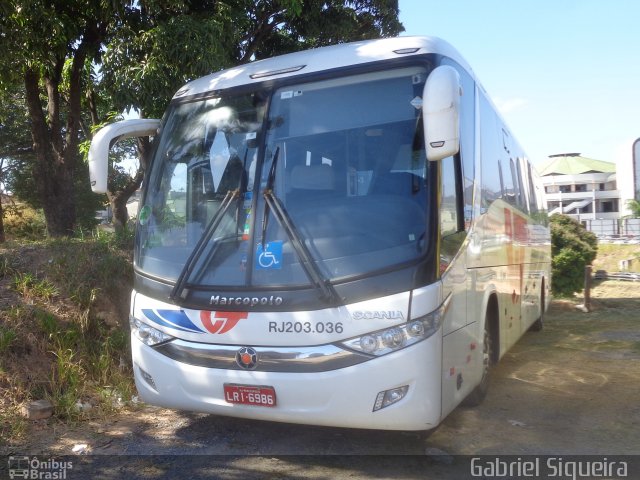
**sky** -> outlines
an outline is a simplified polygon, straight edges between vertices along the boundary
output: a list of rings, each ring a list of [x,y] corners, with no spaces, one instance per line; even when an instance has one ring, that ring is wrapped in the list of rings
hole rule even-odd
[[[399,0],[400,19],[406,30],[402,35],[430,35],[439,37],[451,43],[469,63],[487,92],[499,109],[507,124],[538,168],[549,160],[547,156],[560,153],[578,152],[586,157],[618,163],[618,182],[622,168],[631,172],[632,144],[640,135],[640,0]]]

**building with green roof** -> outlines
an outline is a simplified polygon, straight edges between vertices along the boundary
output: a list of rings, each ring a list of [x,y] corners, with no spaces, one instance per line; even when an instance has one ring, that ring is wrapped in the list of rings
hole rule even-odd
[[[550,156],[548,162],[539,169],[542,182],[544,186],[549,213],[563,213],[573,217],[587,225],[594,220],[616,220],[620,218],[620,193],[617,188],[615,163],[585,157],[578,153],[564,153]]]
[[[549,156],[549,161],[543,167],[540,172],[541,176],[554,175],[575,175],[591,173],[616,173],[616,165],[613,163],[584,157],[577,153],[567,153]]]

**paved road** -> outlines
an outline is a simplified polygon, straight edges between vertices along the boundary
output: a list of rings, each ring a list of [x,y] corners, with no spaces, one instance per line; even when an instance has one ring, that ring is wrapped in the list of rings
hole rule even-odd
[[[429,438],[423,440],[413,434],[325,428],[254,421],[172,411],[146,406],[137,412],[101,422],[84,423],[63,433],[47,430],[26,449],[29,454],[71,454],[73,447],[86,445],[85,455],[70,457],[76,464],[66,478],[146,478],[214,478],[235,479],[258,478],[360,479],[369,478],[470,478],[469,455],[541,455],[564,456],[587,454],[601,457],[640,453],[640,404],[637,400],[637,386],[640,382],[640,356],[637,317],[616,320],[604,309],[599,317],[575,316],[559,310],[555,322],[553,313],[548,316],[545,330],[538,333],[527,333],[493,371],[489,395],[479,408],[457,408]],[[619,302],[629,303],[628,299],[608,300],[607,308],[617,312]],[[26,454],[15,449],[6,454]]]

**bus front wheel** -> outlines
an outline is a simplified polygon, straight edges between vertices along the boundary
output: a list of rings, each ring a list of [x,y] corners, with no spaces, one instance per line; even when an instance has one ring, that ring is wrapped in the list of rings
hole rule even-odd
[[[529,330],[532,331],[537,332],[542,330],[544,324],[545,302],[545,286],[543,281],[541,286],[540,303],[540,315],[538,319],[530,326]]]
[[[491,315],[488,315],[485,321],[485,325],[483,339],[482,362],[482,377],[480,382],[464,400],[464,405],[472,407],[480,405],[486,396],[489,388],[490,370],[493,363],[494,353],[494,332],[492,329]]]

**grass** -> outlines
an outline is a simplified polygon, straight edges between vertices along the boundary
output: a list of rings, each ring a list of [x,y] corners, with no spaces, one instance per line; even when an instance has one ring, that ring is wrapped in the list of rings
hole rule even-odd
[[[44,300],[49,300],[58,294],[58,290],[53,283],[46,279],[39,280],[36,274],[29,272],[18,273],[14,276],[12,284],[13,288],[24,298],[34,297]]]
[[[617,272],[621,271],[619,263],[623,260],[635,259],[629,270],[631,272],[640,272],[640,245],[612,244],[599,243],[598,248],[598,253],[593,265],[593,270],[604,270],[608,272]]]
[[[627,358],[640,359],[640,334],[638,330],[638,312],[640,308],[640,291],[637,283],[620,281],[607,280],[595,282],[591,292],[592,308],[589,313],[584,313],[576,309],[576,305],[582,300],[579,296],[571,300],[557,300],[553,302],[548,317],[550,321],[545,328],[562,331],[561,340],[556,346],[562,348],[576,348],[577,344],[583,350],[614,358]]]
[[[12,343],[16,340],[17,336],[16,331],[11,328],[7,328],[3,326],[0,326],[0,355],[1,355],[8,351]]]
[[[48,421],[74,422],[109,414],[129,402],[135,390],[131,368],[127,318],[132,284],[131,237],[100,233],[84,239],[63,239],[32,241],[10,241],[0,246],[0,443],[19,441],[28,431],[30,422],[20,415],[21,406],[32,400],[47,398],[54,404],[54,418]],[[91,409],[77,408],[90,403]]]

